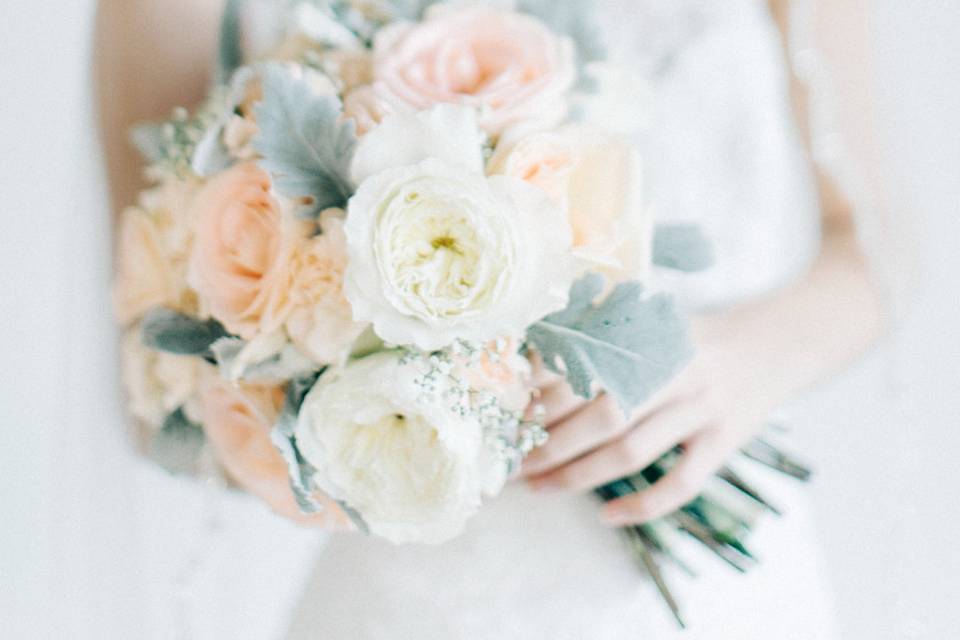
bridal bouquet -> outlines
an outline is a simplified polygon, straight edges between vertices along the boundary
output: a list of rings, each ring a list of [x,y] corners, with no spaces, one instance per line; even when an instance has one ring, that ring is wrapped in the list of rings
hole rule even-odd
[[[586,3],[332,0],[292,3],[279,46],[244,60],[237,2],[228,3],[217,82],[206,102],[193,114],[180,111],[169,122],[137,129],[134,139],[150,161],[152,187],[122,216],[115,306],[126,332],[123,341],[124,381],[132,412],[144,427],[150,452],[170,469],[193,472],[210,463],[281,514],[309,523],[357,528],[398,543],[439,543],[459,534],[484,497],[495,495],[529,451],[546,439],[531,386],[531,353],[587,397],[603,390],[629,412],[679,371],[691,355],[684,323],[670,297],[646,287],[652,263],[685,270],[706,266],[706,246],[693,227],[655,227],[644,198],[640,157],[621,134],[605,129],[602,54]]]

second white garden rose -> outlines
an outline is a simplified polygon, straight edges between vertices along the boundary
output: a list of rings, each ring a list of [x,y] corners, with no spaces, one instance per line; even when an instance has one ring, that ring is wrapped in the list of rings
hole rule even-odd
[[[306,398],[300,412],[295,434],[300,453],[316,470],[313,479],[324,492],[358,512],[372,533],[397,543],[441,543],[456,536],[479,507],[485,489],[499,488],[494,479],[503,477],[503,461],[486,451],[481,424],[474,416],[455,413],[444,393],[448,380],[440,380],[436,393],[426,394],[417,379],[424,371],[413,363],[403,364],[399,352],[381,352],[326,372]]]
[[[530,324],[565,306],[574,270],[570,255],[571,233],[564,211],[541,191],[511,176],[486,177],[483,172],[482,139],[472,110],[444,104],[426,112],[393,115],[364,137],[354,159],[353,174],[359,188],[350,201],[346,226],[349,260],[344,287],[357,321],[372,322],[377,335],[389,342],[431,350],[444,347],[459,339],[484,342],[501,336],[521,336]]]

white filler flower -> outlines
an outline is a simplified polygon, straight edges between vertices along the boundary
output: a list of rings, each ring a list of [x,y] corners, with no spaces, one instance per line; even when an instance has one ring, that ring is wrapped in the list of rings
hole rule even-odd
[[[321,489],[334,498],[344,502],[361,515],[372,533],[396,543],[441,543],[461,533],[466,521],[478,510],[485,487],[489,487],[491,478],[502,473],[503,462],[487,452],[478,418],[453,411],[444,386],[451,384],[446,376],[438,376],[432,380],[437,385],[431,393],[424,383],[422,367],[402,362],[398,352],[382,352],[326,372],[304,400],[295,431],[298,446],[305,459],[318,470],[314,478]]]
[[[346,226],[349,259],[344,288],[358,322],[372,322],[377,335],[389,343],[414,345],[426,351],[443,347],[458,339],[482,342],[500,336],[520,336],[530,324],[565,305],[574,270],[571,254],[571,232],[564,212],[541,191],[512,176],[484,177],[482,138],[472,109],[442,104],[429,111],[392,115],[362,139],[353,163],[353,178],[360,186],[350,202]]]

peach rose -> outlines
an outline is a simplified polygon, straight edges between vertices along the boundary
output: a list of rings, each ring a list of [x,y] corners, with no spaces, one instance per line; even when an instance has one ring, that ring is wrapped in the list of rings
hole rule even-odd
[[[638,156],[630,146],[611,136],[583,127],[567,127],[555,132],[537,132],[512,140],[501,141],[486,167],[489,174],[514,176],[539,187],[565,208],[573,233],[574,252],[586,267],[617,279],[645,277],[650,262],[651,220],[642,196],[642,174]]]
[[[374,44],[374,77],[377,89],[391,100],[422,110],[439,103],[456,103],[479,109],[481,128],[493,135],[498,135],[511,125],[535,121],[538,127],[548,128],[559,123],[567,113],[567,96],[576,76],[573,44],[568,38],[560,37],[533,17],[500,8],[477,5],[459,6],[451,3],[432,7],[423,22],[417,24],[401,23],[384,28],[377,34]]]
[[[349,520],[331,500],[318,496],[327,508],[316,514],[302,514],[289,485],[287,464],[271,442],[270,432],[278,418],[284,402],[284,393],[280,387],[248,386],[235,387],[213,375],[201,390],[201,407],[204,431],[215,453],[229,475],[240,487],[262,499],[278,514],[304,524],[340,529],[350,529]]]
[[[285,216],[280,203],[272,194],[269,176],[253,163],[243,163],[235,166],[210,180],[197,196],[194,203],[197,219],[196,239],[190,267],[190,282],[199,294],[206,311],[222,322],[228,330],[247,339],[254,337],[258,332],[269,333],[282,326],[289,311],[290,296],[283,286],[287,278],[289,253],[306,231],[301,223]]]
[[[302,242],[293,253],[290,271],[293,280],[289,286],[292,309],[286,324],[287,332],[294,345],[317,362],[323,364],[339,364],[349,355],[353,343],[366,327],[363,323],[354,322],[351,307],[343,292],[343,277],[347,262],[346,239],[343,228],[343,210],[331,209],[321,213],[320,221],[322,233]]]

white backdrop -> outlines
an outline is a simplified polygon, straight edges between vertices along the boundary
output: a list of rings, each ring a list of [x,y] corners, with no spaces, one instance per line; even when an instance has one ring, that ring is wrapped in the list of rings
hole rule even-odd
[[[835,585],[839,618],[845,638],[878,640],[939,639],[958,637],[960,615],[955,596],[960,592],[960,513],[956,507],[960,450],[960,244],[960,42],[960,5],[952,0],[875,0],[872,17],[876,55],[875,82],[881,128],[896,204],[916,220],[920,246],[917,255],[922,272],[911,311],[892,348],[876,354],[843,377],[803,401],[807,423],[799,426],[820,472],[813,486],[821,516],[822,536]]]
[[[88,189],[101,178],[95,140],[90,126],[89,53],[93,1],[6,3],[0,15],[0,181],[4,226],[0,234],[0,311],[0,627],[7,638],[143,638],[146,626],[171,612],[150,602],[155,594],[136,575],[162,569],[164,549],[144,549],[129,521],[172,508],[201,509],[173,490],[156,505],[142,504],[144,475],[123,446],[115,395],[103,393],[103,376],[111,376],[114,354],[100,346],[111,342],[103,315],[108,304],[109,242],[105,194]],[[820,471],[815,486],[842,626],[850,639],[952,638],[960,626],[960,612],[953,601],[960,590],[960,515],[955,511],[955,471],[960,449],[960,396],[956,383],[960,350],[960,250],[960,81],[957,76],[960,6],[951,0],[878,1],[873,5],[878,53],[877,85],[887,146],[900,179],[899,200],[914,213],[923,234],[925,274],[915,308],[898,343],[800,402],[805,419],[796,425]],[[252,625],[263,611],[235,605]],[[886,375],[893,364],[903,375]],[[223,606],[236,604],[226,592]]]

